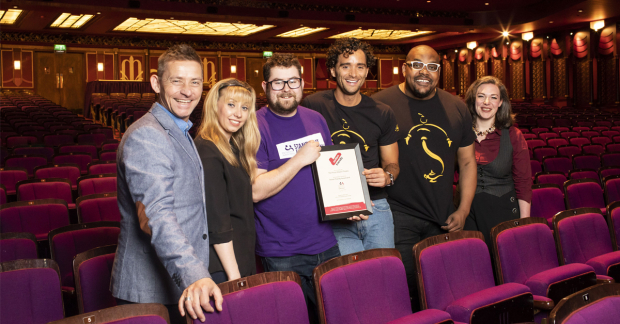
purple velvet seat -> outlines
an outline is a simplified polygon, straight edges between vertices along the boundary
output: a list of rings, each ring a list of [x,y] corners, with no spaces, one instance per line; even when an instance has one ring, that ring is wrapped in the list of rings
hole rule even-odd
[[[35,178],[38,179],[61,178],[70,180],[71,184],[72,190],[77,190],[77,181],[81,174],[79,166],[75,164],[61,164],[59,165],[51,165],[43,166],[35,168]]]
[[[535,127],[531,129],[531,132],[537,135],[541,133],[548,132],[549,132],[549,129],[546,127]]]
[[[601,184],[598,172],[592,169],[574,169],[569,172],[569,179],[592,179],[596,180],[599,185]]]
[[[116,306],[82,314],[51,322],[48,324],[85,324],[88,320],[96,319],[96,324],[167,324],[170,322],[167,308],[161,304],[149,303],[151,304],[135,304]]]
[[[615,251],[620,249],[618,242],[620,238],[620,207],[620,202],[617,201],[612,203],[607,206],[607,220],[610,231],[610,235],[614,249]]]
[[[75,209],[75,205],[73,202],[71,183],[69,179],[55,178],[51,178],[47,179],[36,179],[20,181],[16,186],[17,196],[17,200],[22,201],[27,201],[41,199],[60,199],[65,201],[69,209]]]
[[[224,300],[221,312],[205,313],[206,323],[216,324],[258,323],[256,324],[279,323],[303,324],[308,323],[308,314],[301,287],[300,277],[294,272],[267,272],[219,284]],[[194,324],[203,323],[198,320],[193,320]],[[213,301],[210,302],[213,307]]]
[[[601,167],[601,162],[599,156],[594,154],[580,154],[582,155],[577,155],[573,156],[573,164],[575,169],[589,169],[596,170]]]
[[[0,264],[0,291],[0,323],[22,323],[43,324],[64,318],[63,304],[59,277],[58,266],[53,260],[39,259],[32,260],[16,260]]]
[[[112,193],[93,194],[79,197],[76,202],[78,218],[78,223],[85,223],[101,221],[116,221],[120,222],[121,217],[117,202],[116,192],[110,192]]]
[[[547,157],[543,159],[543,166],[545,171],[554,171],[563,173],[567,176],[569,171],[573,168],[571,160],[567,157],[558,156],[556,157]]]
[[[532,150],[537,147],[546,146],[547,144],[544,140],[538,139],[530,139],[526,141],[529,149]]]
[[[11,233],[0,233],[0,263],[5,262],[22,259],[38,259],[37,246],[37,242],[34,234],[23,232]]]
[[[117,150],[119,143],[117,142],[109,142],[111,143],[106,143],[102,144],[101,150],[104,151]]]
[[[571,158],[573,157],[571,156],[582,154],[582,150],[579,146],[575,145],[562,145],[557,148],[559,157],[560,156],[565,156]]]
[[[117,183],[116,174],[107,174],[89,175],[78,178],[78,195],[81,196],[104,193],[116,192],[117,188]]]
[[[591,144],[590,140],[588,138],[584,137],[575,137],[573,138],[569,138],[569,142],[571,145],[575,145],[580,147],[581,148],[582,146],[587,144]]]
[[[549,317],[549,323],[560,324],[588,324],[617,323],[620,316],[620,284],[598,284],[570,295],[560,302],[557,306],[551,313]]]
[[[583,154],[594,154],[599,156],[604,153],[606,152],[606,150],[604,146],[599,144],[592,144],[588,145],[584,145],[582,146],[582,150]]]
[[[548,140],[552,138],[558,138],[560,137],[557,133],[553,132],[543,132],[538,134],[538,137],[548,143]]]
[[[434,321],[426,322],[423,312],[412,315],[411,310],[406,276],[399,252],[394,249],[375,249],[347,255],[332,259],[315,268],[313,274],[315,285],[317,289],[317,298],[321,320],[325,323],[373,323],[404,322],[406,317],[412,323],[438,323]],[[442,311],[443,316],[439,316],[439,321],[450,320],[450,315]],[[375,296],[371,299],[356,298],[359,296]],[[432,315],[426,319],[433,319]]]
[[[116,300],[112,295],[110,291],[110,284],[111,274],[117,245],[110,245],[96,248],[77,254],[73,263],[73,273],[76,274],[76,288],[79,312],[81,313],[90,312],[110,307],[116,306]]]
[[[570,131],[569,127],[567,127],[561,126],[551,127],[551,131],[554,132],[559,135],[559,134],[563,132]],[[558,119],[554,120],[557,121]]]
[[[44,200],[26,201],[21,201],[5,204],[0,207],[0,232],[4,233],[11,232],[28,232],[34,234],[37,240],[46,240],[49,232],[53,229],[69,225],[69,217],[67,205],[63,200],[55,199],[42,199]]]
[[[47,159],[45,156],[37,155],[10,155],[5,161],[5,168],[20,168],[25,169],[28,173],[28,177],[34,177],[34,168],[47,164]]]
[[[77,143],[79,144],[83,144],[94,145],[97,147],[101,147],[102,143],[108,139],[105,134],[101,133],[95,133],[93,134],[81,134],[77,136]]]
[[[563,298],[575,292],[596,284],[596,273],[591,266],[577,263],[560,266],[558,262],[553,234],[550,230],[546,218],[531,217],[525,219],[511,220],[499,224],[492,229],[491,234],[493,238],[495,265],[497,277],[500,284],[510,282],[523,284],[529,287],[534,296],[542,296],[552,299],[556,304]]]
[[[535,175],[535,183],[540,184],[545,184],[549,183],[558,185],[559,186],[563,186],[564,183],[567,179],[563,172],[552,171],[550,172],[541,172]]]
[[[495,286],[488,249],[481,232],[459,231],[427,238],[416,244],[413,248],[418,277],[418,287],[422,309],[432,308],[447,311],[455,322],[471,323],[474,319],[480,323],[489,323],[496,322],[501,318],[509,318],[514,322],[526,322],[534,320],[533,296],[528,287],[521,284],[511,283]]]
[[[70,225],[52,230],[49,234],[49,240],[52,258],[58,263],[60,271],[63,289],[70,290],[74,289],[73,262],[74,257],[78,254],[92,249],[98,247],[117,244],[120,231],[120,224],[117,222],[97,222],[77,225]]]
[[[113,150],[109,151],[101,151],[99,155],[99,160],[104,161],[111,161],[116,162],[116,158],[117,154],[116,150]]]
[[[97,149],[98,148],[93,145],[82,145],[77,144],[73,145],[66,145],[59,147],[58,152],[59,153],[86,153],[90,155],[91,155],[92,159],[98,159],[98,153]]]
[[[0,205],[7,203],[7,198],[6,189],[4,185],[0,184]]]
[[[606,212],[605,208],[606,208],[603,191],[597,180],[590,179],[575,179],[565,182],[564,186],[566,206],[567,209],[582,208],[587,207],[598,208],[602,213]]]
[[[107,174],[116,174],[117,172],[116,162],[107,161],[105,162],[93,162],[88,165],[88,174],[90,175]]]
[[[602,167],[598,169],[598,172],[601,179],[603,179],[608,176],[615,175],[620,175],[620,167]]]
[[[607,204],[610,204],[617,201],[620,201],[620,175],[613,175],[608,177],[604,178],[604,190],[605,200]]]
[[[564,131],[566,132],[561,132],[560,135],[563,139],[564,138],[568,139],[574,137],[579,137],[579,132],[575,131]]]
[[[620,251],[613,251],[612,243],[609,229],[606,221],[602,214],[595,208],[578,208],[560,213],[554,216],[554,227],[556,235],[556,245],[560,256],[561,254],[560,264],[583,263],[591,266],[598,275],[613,277],[617,283],[620,279]]]
[[[601,158],[602,166],[606,167],[607,166],[613,166],[620,167],[620,153],[606,153],[602,155],[601,154]]]
[[[539,146],[541,147],[537,147],[532,150],[535,159],[536,159],[541,162],[542,162],[544,157],[552,156],[556,156],[557,154],[557,149],[551,146]]]
[[[53,148],[51,147],[39,146],[27,146],[23,147],[19,147],[15,148],[14,147],[13,154],[18,155],[41,155],[46,157],[49,164],[50,161],[51,163],[51,158],[55,153]]]
[[[536,174],[540,172],[542,172],[542,163],[537,160],[530,160],[531,170],[531,174],[533,179],[534,179]]]
[[[590,139],[593,144],[599,144],[603,146],[604,146],[609,143],[612,143],[612,139],[610,137],[602,136],[595,136],[591,138]]]
[[[54,156],[52,160],[54,164],[68,164],[66,163],[77,164],[80,168],[81,174],[87,174],[88,170],[88,164],[94,161],[90,154],[84,153],[59,153]]]
[[[606,145],[605,146],[605,151],[609,153],[619,153],[620,151],[620,143],[610,143]]]
[[[605,131],[601,131],[601,135],[604,136],[609,137],[607,138],[613,139],[614,136],[616,136],[620,135],[620,131],[616,130],[603,130]]]
[[[33,136],[9,136],[5,138],[6,143],[6,147],[13,148],[19,146],[27,146],[32,144],[36,144],[38,140],[37,137]]]
[[[526,140],[531,139],[538,139],[538,136],[536,134],[530,133],[523,133],[523,136]]]
[[[8,195],[16,195],[15,187],[18,181],[28,180],[28,174],[26,169],[16,168],[0,168],[0,183],[5,186],[7,196]]]
[[[557,148],[560,146],[569,144],[568,140],[564,138],[549,138],[547,141],[548,146],[554,147]]]
[[[64,135],[48,135],[44,137],[44,144],[47,146],[53,146],[70,145],[75,144],[74,137],[71,135],[66,134]]]
[[[429,309],[420,311],[404,317],[388,322],[386,324],[401,324],[436,323],[438,324],[443,323],[454,323],[451,319],[449,314],[446,312],[434,309]]]
[[[583,130],[585,131],[581,131],[581,136],[584,137],[585,137],[591,140],[593,137],[597,137],[601,134],[597,131],[591,130]]]

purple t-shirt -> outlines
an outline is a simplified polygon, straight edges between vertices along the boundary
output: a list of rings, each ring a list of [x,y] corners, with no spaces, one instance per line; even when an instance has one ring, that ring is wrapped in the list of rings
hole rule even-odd
[[[329,223],[320,222],[312,173],[310,165],[302,168],[288,184],[278,193],[254,205],[257,238],[256,247],[256,252],[259,256],[268,257],[285,257],[301,254],[312,255],[321,253],[334,246],[337,242]],[[303,138],[309,136],[314,138],[321,137],[325,145],[332,145],[329,129],[323,117],[318,113],[303,107],[299,106],[295,115],[291,117],[282,117],[275,114],[267,107],[260,109],[257,113],[258,124],[261,136],[261,142],[257,155],[258,168],[270,171],[276,169],[289,160],[300,147],[299,143],[304,142]]]

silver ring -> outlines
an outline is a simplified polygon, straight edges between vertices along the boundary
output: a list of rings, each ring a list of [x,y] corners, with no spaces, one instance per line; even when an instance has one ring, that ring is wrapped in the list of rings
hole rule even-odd
[[[185,301],[190,302],[191,302],[191,298],[192,297],[188,296],[186,298],[185,296]]]

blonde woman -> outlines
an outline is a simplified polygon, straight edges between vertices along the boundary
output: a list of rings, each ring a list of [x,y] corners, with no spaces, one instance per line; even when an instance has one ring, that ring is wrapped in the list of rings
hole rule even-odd
[[[255,274],[256,270],[255,255],[255,231],[251,175],[255,174],[257,166],[255,157],[260,143],[260,135],[257,124],[255,107],[256,97],[254,89],[245,82],[230,78],[218,82],[210,91],[205,101],[202,123],[194,140],[203,165],[205,180],[205,190],[210,250],[209,271],[214,281],[219,283]]]

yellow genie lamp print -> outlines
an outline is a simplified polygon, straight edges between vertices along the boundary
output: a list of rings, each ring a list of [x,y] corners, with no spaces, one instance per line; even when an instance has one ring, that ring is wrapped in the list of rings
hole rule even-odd
[[[351,135],[357,136],[363,144],[365,151],[368,151],[369,147],[366,143],[364,138],[359,134],[349,129],[350,127],[345,119],[342,119],[343,123],[343,129],[335,132],[331,134],[333,144],[344,144],[351,143],[350,138],[351,140]]]
[[[438,178],[442,176],[445,170],[444,162],[441,157],[431,151],[428,147],[427,143],[428,137],[422,133],[418,133],[421,135],[420,138],[424,152],[431,158],[437,161],[441,164],[442,169],[439,174],[436,173],[431,169],[429,173],[424,174],[424,178],[429,180],[430,183],[436,183]],[[445,131],[440,127],[436,125],[428,123],[428,121],[423,114],[417,113],[420,117],[420,124],[414,126],[410,129],[406,138],[405,139],[406,145],[409,145],[409,142],[412,137],[411,133],[415,130],[415,132],[428,132],[429,137],[431,133],[431,128],[435,128],[441,131],[446,137],[448,147],[450,147],[452,142]]]

